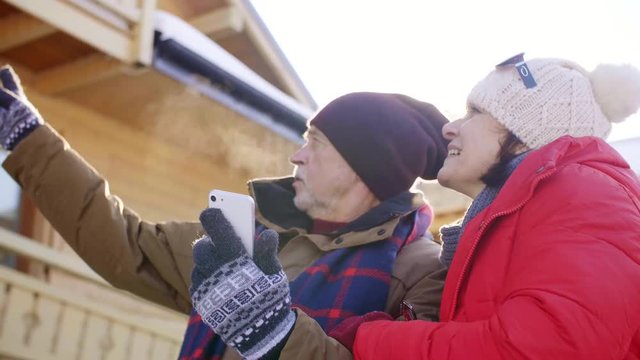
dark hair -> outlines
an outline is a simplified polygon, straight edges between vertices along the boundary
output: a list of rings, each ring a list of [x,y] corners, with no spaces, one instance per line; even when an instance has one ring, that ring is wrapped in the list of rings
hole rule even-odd
[[[519,154],[519,150],[523,148],[524,144],[517,136],[507,129],[506,134],[501,143],[501,146],[497,156],[498,160],[480,179],[489,187],[499,187],[506,181],[509,176],[509,172],[507,170],[507,166],[511,160],[512,160]]]

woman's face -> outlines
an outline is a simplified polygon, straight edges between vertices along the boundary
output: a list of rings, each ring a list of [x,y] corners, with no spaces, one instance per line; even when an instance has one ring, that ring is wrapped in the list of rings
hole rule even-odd
[[[507,133],[506,129],[489,114],[480,112],[474,108],[470,108],[467,114],[464,118],[448,123],[443,128],[443,136],[450,141],[448,147],[448,155],[438,174],[438,182],[442,185],[475,198],[485,186],[481,179],[496,162],[501,143]]]

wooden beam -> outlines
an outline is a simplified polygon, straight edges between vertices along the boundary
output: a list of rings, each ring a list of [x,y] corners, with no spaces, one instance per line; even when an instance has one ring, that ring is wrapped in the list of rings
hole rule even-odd
[[[16,13],[0,19],[0,52],[5,51],[10,49],[46,36],[56,32],[57,30],[53,27],[31,16],[21,13]]]
[[[128,66],[118,60],[102,54],[96,54],[59,66],[55,68],[37,73],[33,78],[32,86],[41,93],[48,94],[53,94],[79,87],[119,74],[119,73]]]
[[[155,17],[154,16],[157,4],[157,0],[142,0],[140,15],[135,28],[134,48],[135,54],[135,58],[139,64],[142,64],[147,66],[151,65],[153,58],[153,42],[155,27],[154,21]]]
[[[46,22],[80,40],[116,58],[128,63],[133,63],[136,61],[132,47],[132,43],[131,34],[121,31],[97,19],[90,14],[82,11],[77,8],[57,0],[41,0],[35,1],[13,0],[4,0],[15,7],[36,17]]]
[[[120,2],[115,2],[111,0],[93,0],[96,2],[117,14],[124,17],[130,21],[135,22],[139,20],[140,16],[140,9],[135,6],[135,2],[124,3]]]
[[[67,0],[82,9],[95,16],[117,29],[130,36],[131,46],[131,61],[127,62],[142,64],[147,66],[151,64],[153,55],[154,16],[157,0],[121,0],[117,1],[111,0]]]
[[[189,18],[189,23],[203,33],[209,35],[231,31],[235,33],[243,31],[245,24],[242,14],[233,6],[228,6],[228,7],[209,12],[190,19]]]
[[[76,8],[91,15],[112,27],[116,28],[126,33],[130,31],[131,25],[135,20],[130,20],[129,17],[134,17],[136,20],[138,15],[133,14],[123,15],[128,13],[123,6],[121,13],[112,10],[112,7],[99,3],[95,0],[65,0],[68,4],[72,5]]]

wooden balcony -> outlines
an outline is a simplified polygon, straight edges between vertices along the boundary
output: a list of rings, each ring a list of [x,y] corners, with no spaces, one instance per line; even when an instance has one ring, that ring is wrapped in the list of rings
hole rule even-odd
[[[57,271],[103,288],[103,294],[112,293],[129,298],[137,307],[135,313],[110,302],[101,302],[74,289],[51,284],[46,277],[20,272],[7,266],[0,265],[0,359],[167,359],[176,359],[178,354],[187,320],[186,316],[160,307],[114,289],[76,257],[58,251],[4,229],[0,228],[0,254],[15,254],[43,267],[42,275]]]

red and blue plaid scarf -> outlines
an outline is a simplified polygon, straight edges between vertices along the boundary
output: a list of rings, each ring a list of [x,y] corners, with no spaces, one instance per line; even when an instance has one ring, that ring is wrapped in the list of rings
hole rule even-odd
[[[425,205],[401,219],[390,238],[359,246],[334,250],[321,257],[290,283],[291,294],[293,305],[315,319],[327,333],[347,317],[364,314],[373,311],[384,311],[386,306],[393,265],[400,249],[424,234],[431,222],[432,214],[429,206]],[[221,359],[225,349],[225,345],[206,324],[202,322],[200,316],[192,310],[179,357],[180,360],[210,359]]]

